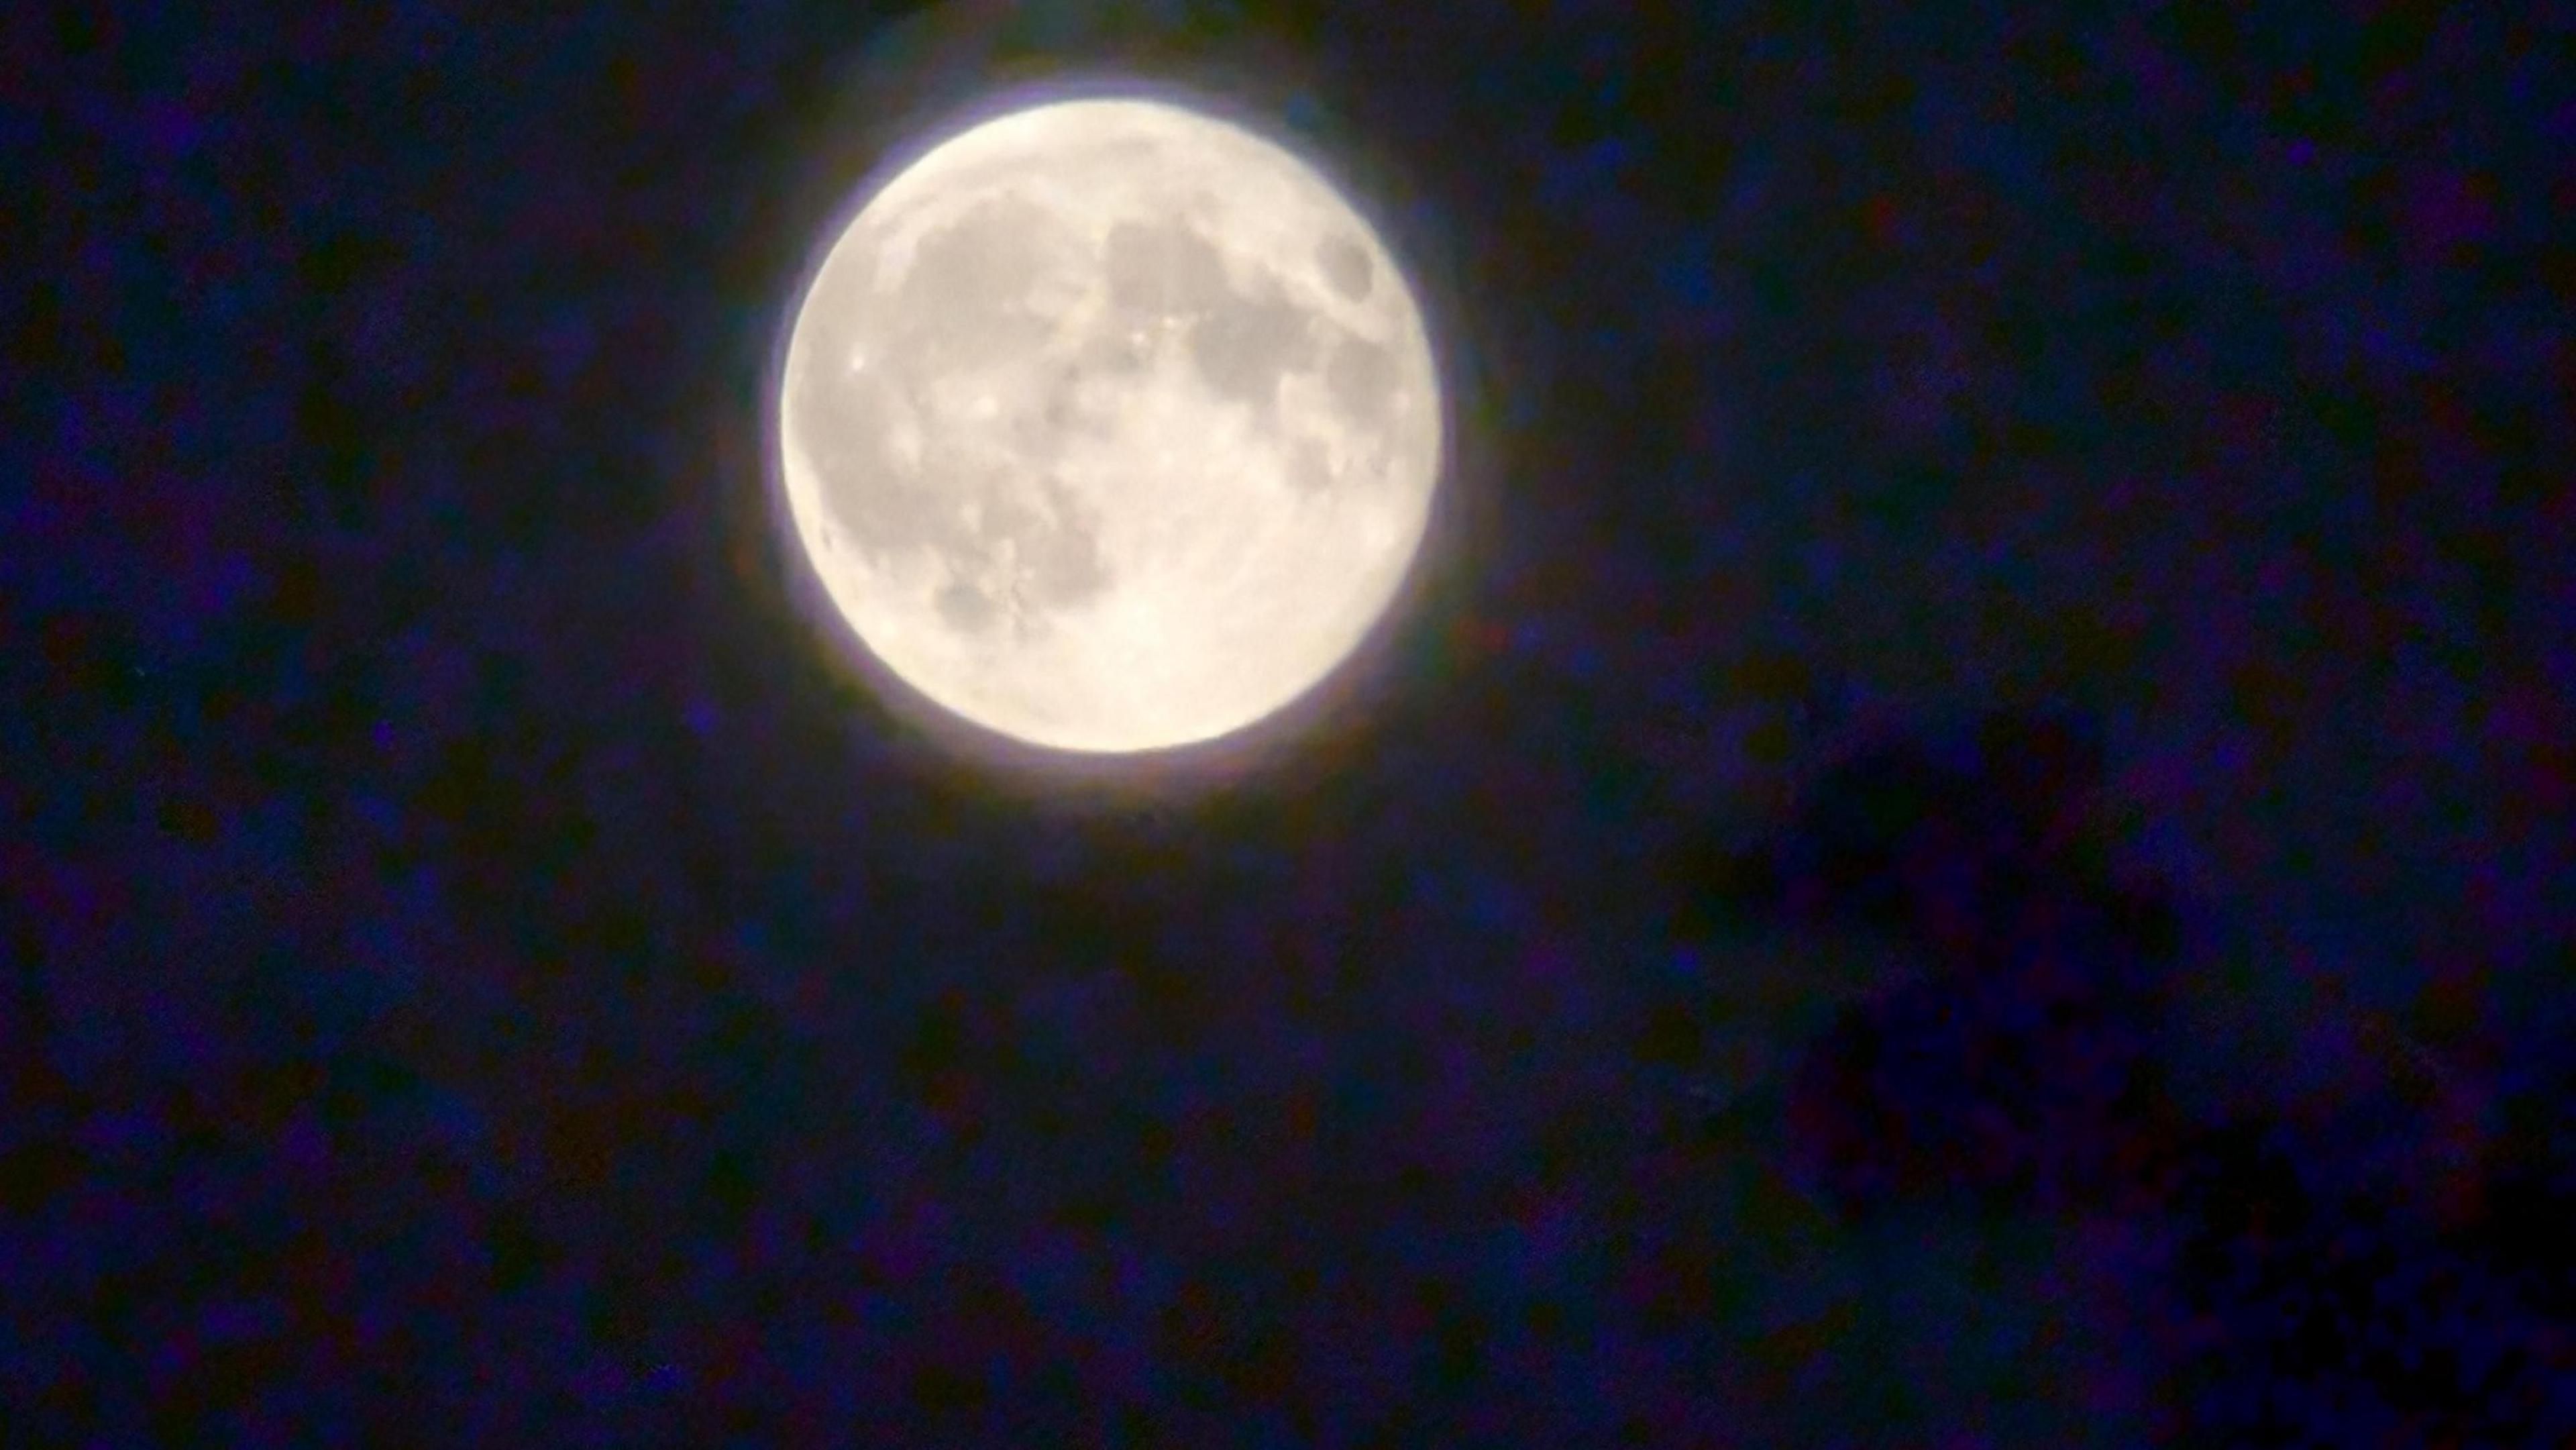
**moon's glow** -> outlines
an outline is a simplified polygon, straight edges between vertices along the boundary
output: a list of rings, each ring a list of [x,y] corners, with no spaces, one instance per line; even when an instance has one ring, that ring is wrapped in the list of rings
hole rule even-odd
[[[1080,98],[1007,113],[937,144],[869,198],[826,252],[797,311],[781,375],[779,426],[785,497],[799,538],[834,605],[874,655],[930,700],[983,726],[1042,747],[1127,753],[1215,739],[1270,715],[1340,665],[1394,598],[1421,542],[1444,451],[1436,366],[1417,303],[1383,241],[1322,175],[1285,149],[1231,124],[1157,100]]]

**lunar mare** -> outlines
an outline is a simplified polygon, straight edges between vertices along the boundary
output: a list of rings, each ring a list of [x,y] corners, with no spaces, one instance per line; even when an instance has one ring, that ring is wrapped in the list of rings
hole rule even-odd
[[[824,588],[866,647],[926,697],[978,724],[1043,747],[1124,753],[1216,739],[1270,715],[1339,666],[1396,595],[1423,535],[1444,449],[1435,362],[1418,307],[1385,244],[1324,177],[1288,151],[1230,124],[1154,100],[1088,99],[1048,104],[990,120],[931,149],[867,200],[823,257],[798,311],[780,377],[780,450],[788,509]]]

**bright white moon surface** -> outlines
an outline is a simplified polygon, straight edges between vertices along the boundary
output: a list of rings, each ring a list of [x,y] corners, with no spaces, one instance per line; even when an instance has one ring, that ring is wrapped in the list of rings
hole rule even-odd
[[[1319,683],[1349,656],[1397,595],[1426,529],[1445,450],[1436,363],[1418,302],[1383,240],[1324,175],[1288,150],[1236,125],[1159,100],[1082,97],[1009,112],[947,137],[864,200],[815,270],[792,324],[777,401],[783,496],[818,579],[861,642],[908,685],[957,716],[1021,741],[1066,752],[1127,753],[1214,740],[1265,718]]]

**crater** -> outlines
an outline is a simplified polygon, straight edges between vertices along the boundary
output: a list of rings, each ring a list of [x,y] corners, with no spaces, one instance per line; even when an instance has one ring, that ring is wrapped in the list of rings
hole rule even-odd
[[[990,630],[999,620],[1001,611],[998,604],[988,592],[962,580],[953,580],[940,589],[934,597],[935,610],[942,621],[961,633],[979,634]]]
[[[1336,233],[1324,237],[1316,244],[1314,258],[1329,286],[1346,300],[1356,302],[1364,300],[1372,289],[1374,268],[1366,249],[1350,237]]]
[[[1085,421],[1083,401],[1079,393],[1079,373],[1069,369],[1055,376],[1046,386],[1043,403],[1034,421],[1022,428],[1024,452],[1042,453],[1061,448],[1068,437],[1076,432]]]

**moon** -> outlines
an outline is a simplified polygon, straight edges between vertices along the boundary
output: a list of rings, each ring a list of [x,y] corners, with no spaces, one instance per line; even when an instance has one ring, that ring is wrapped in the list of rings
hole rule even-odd
[[[798,541],[831,602],[863,645],[914,690],[958,717],[1016,740],[1059,751],[1117,755],[1188,745],[1241,732],[1313,688],[1347,659],[1396,598],[1423,539],[1445,451],[1437,365],[1418,301],[1384,239],[1315,165],[1244,126],[1161,99],[1083,96],[1013,109],[946,136],[865,198],[814,266],[789,333],[776,405],[783,493]]]

